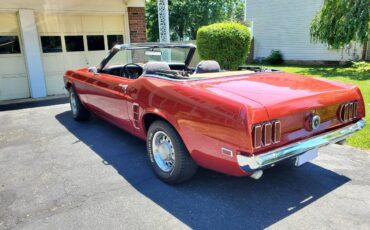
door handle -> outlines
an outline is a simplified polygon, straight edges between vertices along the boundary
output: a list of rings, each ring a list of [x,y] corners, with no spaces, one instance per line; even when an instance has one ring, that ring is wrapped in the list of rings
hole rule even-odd
[[[123,92],[124,93],[126,94],[127,92],[128,85],[126,84],[119,84],[118,86]]]

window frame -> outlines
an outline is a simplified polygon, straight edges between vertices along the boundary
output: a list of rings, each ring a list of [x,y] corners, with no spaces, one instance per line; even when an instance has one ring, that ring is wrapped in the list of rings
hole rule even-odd
[[[109,50],[113,48],[115,46],[110,47],[109,40],[109,38],[107,37],[112,36],[122,36],[122,43],[120,44],[124,44],[124,41],[125,39],[123,34],[117,34],[119,33],[115,34],[109,33],[110,34],[106,34],[107,44],[108,47],[106,48]]]
[[[81,34],[83,35],[79,34],[64,34],[63,37],[64,38],[65,50],[66,53],[72,53],[85,52],[87,51],[85,45],[85,38],[83,38],[87,35]],[[70,51],[68,50],[67,37],[80,37],[82,38],[82,42],[83,50],[76,50]]]
[[[104,51],[106,51],[107,50],[106,43],[105,35],[103,34],[86,34],[85,36],[86,38],[87,52]],[[102,39],[102,41],[103,49],[95,49],[91,50],[89,46],[89,37],[101,37]]]
[[[22,39],[20,35],[15,33],[0,33],[0,37],[17,37],[19,48],[19,52],[15,53],[0,53],[0,57],[7,56],[23,56],[24,54],[23,55]]]
[[[42,55],[48,55],[59,54],[64,53],[66,49],[64,45],[65,44],[63,40],[63,35],[61,34],[57,35],[59,34],[41,34],[39,35],[40,39],[40,46]],[[59,37],[60,39],[60,45],[61,51],[57,52],[44,52],[43,47],[42,41],[42,37]]]

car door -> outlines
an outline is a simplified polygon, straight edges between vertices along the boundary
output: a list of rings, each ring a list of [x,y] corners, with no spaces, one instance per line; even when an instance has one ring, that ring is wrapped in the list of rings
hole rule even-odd
[[[110,121],[120,127],[127,130],[127,131],[131,131],[133,127],[129,117],[128,110],[128,102],[129,97],[126,93],[128,86],[135,79],[130,79],[122,77],[115,76],[103,73],[97,73],[92,76],[91,89],[88,96],[88,103],[94,110],[97,114]]]

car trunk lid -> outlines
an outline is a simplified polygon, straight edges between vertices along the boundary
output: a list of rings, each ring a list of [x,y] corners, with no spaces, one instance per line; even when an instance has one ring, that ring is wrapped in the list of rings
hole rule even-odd
[[[192,82],[195,87],[200,87],[213,93],[222,95],[229,94],[255,101],[263,105],[271,116],[275,114],[283,115],[285,113],[292,113],[291,109],[297,110],[304,110],[309,108],[313,108],[338,103],[345,101],[349,94],[353,94],[352,90],[353,86],[331,81],[309,77],[297,74],[293,74],[281,72],[265,73],[241,75],[242,76],[209,79]]]
[[[192,82],[192,87],[198,87],[213,93],[224,97],[228,97],[243,104],[251,100],[257,102],[265,108],[268,117],[270,121],[276,119],[281,121],[281,140],[278,144],[256,150],[258,152],[264,151],[270,148],[276,147],[311,136],[343,124],[338,119],[337,112],[342,103],[348,102],[348,98],[352,98],[352,100],[361,100],[361,96],[355,88],[355,86],[345,84],[301,75],[281,72],[274,72],[272,73],[263,73],[249,74],[237,76],[202,80]],[[307,126],[307,121],[313,113],[321,117],[321,125],[315,130],[310,130]],[[247,119],[251,129],[253,125],[262,121]]]

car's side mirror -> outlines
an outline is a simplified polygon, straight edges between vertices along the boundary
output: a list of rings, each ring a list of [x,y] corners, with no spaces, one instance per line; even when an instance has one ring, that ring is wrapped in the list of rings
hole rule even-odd
[[[89,66],[88,71],[93,73],[95,74],[98,74],[98,70],[97,67],[93,66],[94,67],[90,67]]]

